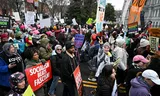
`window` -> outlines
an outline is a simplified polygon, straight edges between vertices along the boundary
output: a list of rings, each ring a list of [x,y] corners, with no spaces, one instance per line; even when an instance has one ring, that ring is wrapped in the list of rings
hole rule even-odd
[[[159,10],[157,10],[157,13],[156,17],[159,17]]]

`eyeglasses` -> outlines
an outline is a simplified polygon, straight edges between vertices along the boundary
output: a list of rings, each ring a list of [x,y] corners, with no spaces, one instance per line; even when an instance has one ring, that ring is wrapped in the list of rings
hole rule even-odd
[[[56,49],[59,50],[63,50],[61,49]]]

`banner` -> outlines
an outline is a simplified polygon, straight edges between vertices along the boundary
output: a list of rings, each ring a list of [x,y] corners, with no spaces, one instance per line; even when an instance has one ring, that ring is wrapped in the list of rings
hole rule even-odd
[[[43,86],[45,82],[49,81],[52,77],[52,74],[50,61],[48,61],[44,64],[46,65],[39,64],[36,66],[34,66],[30,68],[25,69],[26,77],[27,75],[27,80],[33,90],[34,91],[35,91]]]
[[[150,44],[150,48],[151,52],[156,53],[154,52],[158,51],[159,42],[159,38],[157,37],[150,36],[149,38]]]
[[[75,40],[74,43],[76,48],[81,48],[82,44],[83,46],[84,38],[85,36],[80,34],[76,34],[75,36]]]
[[[146,0],[133,0],[132,6],[131,6],[128,20],[128,24],[135,22],[139,22],[140,20],[140,14],[145,4]]]
[[[35,96],[35,95],[30,85],[29,85],[22,96]]]
[[[124,5],[122,11],[123,9],[122,13],[121,24],[124,24],[125,26],[124,22],[125,24],[125,20],[127,13],[127,12],[132,0],[126,0],[126,2],[124,2]]]
[[[40,24],[41,28],[48,27],[52,26],[51,25],[51,18],[46,18],[48,19],[44,19],[40,20]]]
[[[128,24],[128,31],[129,33],[133,33],[138,32],[138,22],[133,22],[135,23]]]
[[[6,16],[1,16],[0,14],[0,29],[10,29],[10,17]]]
[[[34,19],[35,13],[36,12],[29,11],[28,10],[26,14],[25,12],[25,19],[26,25],[34,24],[35,22],[35,17]]]
[[[80,68],[78,65],[77,67],[73,73],[76,85],[76,86],[79,96],[82,96],[82,79],[81,75]]]
[[[105,14],[106,0],[98,0],[97,12],[96,17],[96,32],[101,32],[103,29],[103,22]]]
[[[33,3],[33,0],[27,0],[28,3]]]

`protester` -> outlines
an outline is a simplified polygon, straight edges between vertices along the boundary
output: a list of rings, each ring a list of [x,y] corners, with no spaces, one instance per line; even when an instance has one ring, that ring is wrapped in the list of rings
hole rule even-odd
[[[64,55],[63,61],[62,66],[63,64],[62,68],[61,73],[62,71],[62,76],[61,78],[64,85],[63,96],[77,96],[77,92],[75,83],[73,73],[76,68],[78,65],[78,63],[74,54],[75,50],[74,43],[70,41],[67,41],[65,45],[66,49],[66,53]]]
[[[154,71],[150,69],[148,69],[144,71],[141,76],[139,76],[131,80],[131,87],[129,92],[129,96],[151,96],[150,90],[151,88],[152,87],[156,85],[160,85],[160,80],[158,74]]]
[[[117,96],[116,90],[117,92],[116,88],[117,90],[116,77],[116,72],[113,66],[114,65],[105,65],[103,69],[102,68],[102,73],[99,75],[97,83],[98,83],[97,87],[96,91],[97,89],[96,96]]]
[[[24,61],[26,65],[26,68],[31,68],[29,67],[35,66],[42,63],[42,64],[46,61],[44,60],[40,60],[39,57],[38,50],[35,49],[37,48],[31,47],[26,49],[24,54],[26,58]],[[44,90],[43,86],[34,92],[36,96],[45,96]]]
[[[135,57],[134,55],[132,66],[128,69],[127,74],[125,79],[126,89],[127,93],[129,93],[129,91],[131,84],[130,83],[131,79],[135,78],[138,72],[142,72],[147,68],[149,61],[150,60],[148,60],[141,55],[136,55]]]
[[[1,76],[0,81],[0,90],[3,95],[10,90],[10,85],[8,80],[10,75],[13,73],[18,72],[16,71],[23,72],[24,70],[24,65],[23,61],[21,57],[17,52],[17,51],[14,47],[12,43],[6,43],[5,45],[4,43],[3,50],[0,54],[0,78]]]
[[[4,96],[22,96],[26,89],[25,75],[24,74],[20,72],[18,72],[11,74],[11,75],[9,79],[11,85],[11,89],[9,93],[6,95]]]
[[[0,51],[4,49],[2,48],[4,44],[8,42],[8,37],[9,39],[8,33],[2,33],[0,37],[1,37],[0,50]]]
[[[52,72],[53,78],[51,86],[50,84],[50,89],[48,93],[49,96],[53,96],[55,92],[56,86],[57,88],[58,81],[61,76],[61,68],[62,64],[61,66],[63,60],[62,47],[61,45],[57,45],[56,44],[55,49],[52,53],[51,59],[49,60],[51,60]]]
[[[126,49],[126,44],[124,39],[120,37],[121,38],[117,38],[116,41],[116,46],[112,53],[113,55],[114,62],[115,61],[119,59],[120,61],[119,65],[118,63],[117,74],[117,82],[118,84],[123,83],[124,83],[125,74],[127,69],[127,64],[128,52],[127,54],[125,47]]]

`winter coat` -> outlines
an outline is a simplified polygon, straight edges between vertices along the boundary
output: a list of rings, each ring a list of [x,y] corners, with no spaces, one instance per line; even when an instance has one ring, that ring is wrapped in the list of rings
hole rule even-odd
[[[55,52],[54,53],[51,57],[50,62],[51,60],[52,71],[52,75],[59,76],[61,77],[61,68],[63,61],[62,63],[63,59],[63,54],[59,54]]]
[[[63,62],[61,68],[62,78],[61,76],[62,82],[65,82],[63,83],[68,84],[68,86],[74,84],[75,84],[73,73],[75,69],[78,65],[77,61],[75,56],[68,55],[70,54],[66,51],[65,55],[64,53]]]
[[[108,54],[104,53],[103,48],[102,50],[102,45],[100,45],[100,46],[97,57],[97,67],[98,65],[97,71],[95,75],[97,77],[98,77],[102,70],[105,65],[108,65],[113,64],[113,62],[112,64],[110,59],[112,56],[110,53],[110,51]]]
[[[40,59],[42,59],[49,60],[51,55],[52,55],[52,51],[51,47],[49,48],[47,48],[47,46],[49,43],[49,39],[45,38],[43,38],[40,42],[40,46],[39,50],[40,54],[38,55],[40,55]]]
[[[22,94],[20,94],[16,92],[15,93],[12,89],[7,95],[4,96],[22,96]]]
[[[98,79],[98,83],[97,87],[96,91],[97,89],[96,96],[111,96],[113,88],[113,81],[112,81],[109,79],[103,78],[105,77],[100,76]]]
[[[132,66],[127,72],[127,74],[125,80],[127,93],[129,93],[129,90],[131,86],[130,81],[134,78],[136,77],[138,72],[142,72],[146,69],[139,68]]]
[[[10,87],[9,80],[9,76],[13,73],[18,72],[16,71],[23,72],[24,72],[24,64],[22,59],[20,55],[19,54],[15,52],[15,54],[11,55],[9,55],[9,51],[7,49],[9,48],[4,48],[7,50],[3,50],[1,54],[0,52],[0,85],[8,87]],[[13,63],[17,65],[13,68],[9,69],[8,66],[10,64]],[[8,47],[10,46],[9,44]]]
[[[141,76],[140,76],[138,77],[137,77],[131,80],[131,87],[129,92],[129,96],[151,96],[150,91],[150,86],[143,80]]]
[[[125,49],[124,49],[120,47],[116,46],[117,47],[113,50],[113,54],[112,52],[115,62],[117,59],[120,59],[120,64],[119,62],[118,68],[124,71],[125,70],[127,69],[127,62],[128,54]]]

